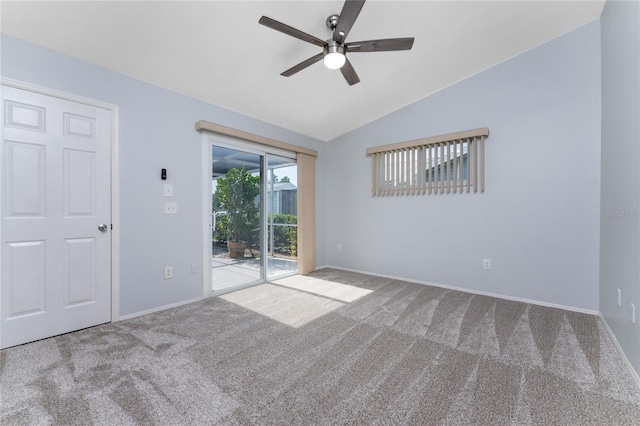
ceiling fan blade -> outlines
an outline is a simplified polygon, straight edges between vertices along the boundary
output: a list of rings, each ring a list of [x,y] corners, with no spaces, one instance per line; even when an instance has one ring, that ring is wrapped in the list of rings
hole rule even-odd
[[[345,63],[340,69],[343,75],[350,86],[351,86],[360,82],[360,80],[355,70],[352,65],[348,59],[347,58]]]
[[[333,40],[339,43],[343,43],[360,12],[366,0],[346,0],[342,10],[339,16],[338,22],[334,31]]]
[[[371,40],[356,42],[346,43],[345,48],[349,53],[354,52],[365,52],[388,51],[410,50],[412,48],[414,41],[414,37],[408,38],[401,38],[389,39]]]
[[[280,22],[267,17],[262,15],[258,23],[275,30],[307,42],[324,48],[327,44],[326,42],[316,37]]]
[[[289,77],[319,61],[324,57],[324,53],[322,52],[308,59],[281,73],[282,76]]]

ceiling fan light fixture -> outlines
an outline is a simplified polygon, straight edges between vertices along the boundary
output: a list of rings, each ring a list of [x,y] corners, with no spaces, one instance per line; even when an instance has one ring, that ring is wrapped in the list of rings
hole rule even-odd
[[[413,37],[371,40],[355,42],[346,42],[346,39],[366,0],[345,0],[341,13],[330,15],[326,21],[326,26],[332,33],[332,37],[326,41],[266,16],[260,18],[258,23],[267,27],[303,41],[322,48],[321,52],[284,71],[280,75],[286,77],[290,77],[295,74],[322,60],[328,69],[340,69],[343,76],[350,86],[361,82],[352,64],[346,57],[346,52],[352,53],[359,52],[373,52],[411,50],[414,41]]]
[[[344,65],[346,61],[346,57],[344,54],[344,48],[338,44],[334,41],[330,41],[328,46],[325,49],[325,54],[323,60],[325,66],[330,69],[339,69]]]

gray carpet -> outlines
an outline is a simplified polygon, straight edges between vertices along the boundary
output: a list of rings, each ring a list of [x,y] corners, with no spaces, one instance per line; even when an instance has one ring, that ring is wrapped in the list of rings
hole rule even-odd
[[[640,425],[640,391],[598,317],[354,273],[325,269],[304,277],[297,276],[172,309],[0,351],[1,425],[26,424],[183,425],[208,424],[309,424],[588,425]]]

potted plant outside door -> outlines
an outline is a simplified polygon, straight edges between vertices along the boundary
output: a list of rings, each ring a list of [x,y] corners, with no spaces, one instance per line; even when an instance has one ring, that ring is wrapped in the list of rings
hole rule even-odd
[[[221,209],[227,211],[227,245],[230,258],[243,258],[249,243],[253,241],[253,236],[259,228],[259,206],[256,200],[260,193],[260,177],[251,175],[243,165],[242,169],[233,168],[228,171],[223,178],[218,179],[214,197],[217,201]]]

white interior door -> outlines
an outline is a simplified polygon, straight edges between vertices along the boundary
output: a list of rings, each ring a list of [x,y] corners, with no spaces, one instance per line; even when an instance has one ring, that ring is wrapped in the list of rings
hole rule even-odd
[[[80,329],[111,321],[110,202],[110,155],[111,131],[110,114],[108,110],[2,85],[2,145],[0,163],[2,167],[1,226],[0,347],[7,347]]]

